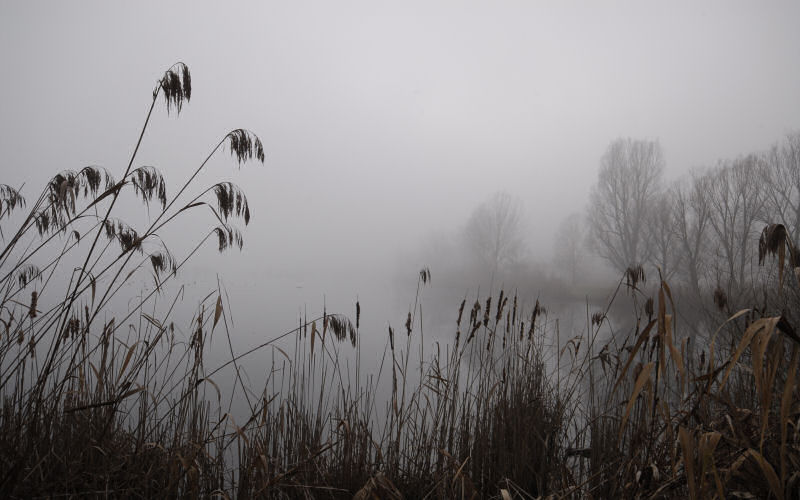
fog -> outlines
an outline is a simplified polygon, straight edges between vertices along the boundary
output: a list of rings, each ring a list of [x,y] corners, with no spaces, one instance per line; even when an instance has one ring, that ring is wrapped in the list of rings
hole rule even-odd
[[[486,276],[441,271],[454,262],[470,262],[460,236],[474,209],[496,192],[506,192],[522,203],[525,262],[536,264],[536,270],[488,279],[491,287],[519,288],[530,307],[537,296],[547,296],[556,230],[570,213],[584,215],[601,159],[610,142],[621,136],[659,141],[665,154],[667,178],[677,178],[691,169],[766,148],[800,125],[800,5],[794,2],[753,2],[664,3],[404,2],[392,5],[374,2],[132,3],[3,2],[0,8],[0,152],[0,182],[18,187],[31,199],[60,170],[100,164],[119,177],[124,171],[147,113],[153,87],[173,62],[184,61],[192,72],[193,95],[179,115],[158,102],[135,164],[159,167],[167,181],[168,195],[175,193],[227,131],[243,126],[257,134],[264,143],[266,163],[238,165],[224,150],[216,154],[189,190],[194,194],[222,179],[234,182],[246,192],[254,219],[243,231],[244,249],[219,254],[212,240],[184,268],[176,281],[187,285],[185,329],[198,302],[221,279],[230,298],[234,338],[241,349],[297,326],[298,317],[328,311],[354,315],[357,299],[363,308],[365,345],[382,349],[388,324],[401,327],[414,300],[419,269],[429,265],[433,281],[422,293],[435,298],[429,316],[436,326],[455,319],[461,298],[488,291]],[[183,256],[215,225],[211,213],[190,214],[162,235],[176,255]],[[613,291],[618,275],[598,259],[590,266],[594,275],[611,278],[599,295]],[[141,206],[130,200],[131,218],[142,217]],[[147,276],[129,286],[148,286]]]

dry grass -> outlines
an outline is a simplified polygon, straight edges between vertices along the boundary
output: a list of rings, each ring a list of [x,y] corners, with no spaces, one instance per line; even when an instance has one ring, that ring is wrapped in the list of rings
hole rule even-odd
[[[611,301],[631,301],[631,331],[612,329],[610,308],[587,315],[585,334],[565,340],[541,303],[504,293],[460,303],[449,342],[426,342],[420,312],[422,291],[431,281],[430,269],[420,271],[416,297],[402,332],[389,327],[377,374],[361,373],[360,304],[354,325],[346,316],[326,313],[243,353],[234,353],[221,287],[201,301],[185,332],[174,325],[173,312],[181,293],[167,297],[165,285],[194,252],[178,260],[151,236],[182,213],[202,205],[211,208],[219,222],[198,244],[216,235],[220,249],[242,245],[242,234],[227,221],[234,216],[249,222],[249,207],[243,193],[231,183],[216,184],[188,202],[175,203],[194,180],[193,175],[172,199],[167,197],[162,176],[153,168],[134,169],[132,160],[119,182],[99,167],[58,174],[25,214],[25,199],[12,187],[0,186],[0,220],[18,229],[3,233],[0,316],[3,329],[0,350],[0,493],[7,498],[67,496],[305,498],[797,498],[800,494],[800,405],[798,390],[800,343],[790,319],[750,308],[734,313],[704,340],[681,333],[672,290],[662,281],[648,285],[641,267],[627,270]],[[784,288],[800,284],[783,276],[787,259],[797,278],[795,249],[783,226],[768,226],[762,237],[760,258],[777,257],[781,303]],[[146,204],[156,199],[162,209],[146,229],[138,231],[113,216],[115,200],[128,185]],[[154,88],[153,105],[160,93],[177,112],[192,94],[189,71],[182,63],[168,70]],[[111,303],[131,276],[147,271],[155,277],[154,287],[126,314],[114,314]],[[227,144],[237,161],[264,160],[263,145],[250,131],[237,130],[227,135],[212,152]],[[238,363],[253,352],[273,361],[271,375],[259,393],[247,384]],[[215,333],[229,345],[230,360],[218,367],[206,367],[206,353]],[[65,288],[57,289],[52,270],[72,259],[80,265]],[[233,416],[232,399],[248,404],[248,415]],[[220,378],[230,369],[232,386],[222,391]],[[294,341],[293,349],[280,348],[279,341]],[[354,354],[355,367],[343,362]]]

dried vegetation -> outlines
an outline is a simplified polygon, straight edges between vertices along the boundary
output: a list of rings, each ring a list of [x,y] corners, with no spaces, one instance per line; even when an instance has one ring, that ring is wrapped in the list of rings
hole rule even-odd
[[[789,320],[747,308],[734,313],[703,344],[680,332],[672,292],[666,281],[648,287],[642,267],[629,269],[619,282],[615,301],[631,300],[635,325],[630,332],[608,332],[609,310],[587,314],[586,334],[565,340],[541,303],[505,293],[460,303],[451,342],[425,344],[420,297],[431,280],[430,269],[420,270],[416,296],[402,334],[390,326],[376,375],[343,363],[347,349],[360,359],[360,304],[356,305],[355,326],[347,316],[326,313],[243,353],[235,354],[222,366],[207,367],[205,357],[214,332],[224,332],[230,342],[229,321],[220,288],[203,299],[183,338],[172,317],[180,292],[172,298],[160,292],[195,251],[178,261],[155,233],[185,211],[205,205],[218,223],[197,245],[216,235],[220,250],[243,244],[241,232],[228,222],[232,218],[251,219],[245,194],[232,183],[218,183],[187,202],[176,204],[197,173],[170,199],[162,175],[153,167],[133,168],[136,152],[118,182],[99,166],[56,175],[25,214],[26,200],[11,186],[0,186],[0,221],[22,220],[14,233],[3,232],[0,290],[0,492],[5,497],[67,496],[300,498],[797,498],[800,493],[800,405],[798,394],[799,338]],[[777,261],[780,291],[798,288],[799,270],[793,242],[782,225],[766,227],[759,246],[761,262]],[[156,200],[161,209],[147,227],[137,230],[114,216],[115,200],[128,186],[146,204]],[[180,63],[166,72],[153,90],[153,106],[160,94],[177,113],[191,96],[191,76]],[[151,271],[155,284],[127,314],[115,315],[109,305],[132,275]],[[227,145],[238,162],[264,159],[262,143],[250,131],[234,130],[211,151]],[[239,367],[242,357],[257,354],[272,361],[271,375],[259,394],[247,385]],[[250,415],[235,417],[216,378],[230,368]],[[79,264],[64,289],[54,288],[53,273],[60,263],[78,255]],[[280,340],[294,339],[291,354],[276,346]],[[787,262],[795,277],[784,279]]]

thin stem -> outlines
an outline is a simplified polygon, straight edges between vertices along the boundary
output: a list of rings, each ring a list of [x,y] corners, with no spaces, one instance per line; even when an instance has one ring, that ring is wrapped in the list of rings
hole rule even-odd
[[[99,239],[101,233],[119,196],[120,189],[114,193],[111,202],[107,210],[100,227],[96,233],[92,244],[80,269],[80,274],[69,297],[67,306],[62,311],[60,324],[56,331],[57,333],[62,331],[68,316],[68,314],[78,297],[77,292],[82,282],[85,275],[86,267],[90,260]],[[130,171],[141,144],[154,108],[158,96],[160,92],[160,85],[153,94],[153,98],[143,126],[125,172],[123,176],[123,180],[127,177]],[[44,369],[40,374],[39,378],[36,385],[43,391],[45,381],[50,371],[61,341],[61,335],[56,335],[55,344],[54,348],[49,355]],[[33,398],[38,400],[41,398]]]

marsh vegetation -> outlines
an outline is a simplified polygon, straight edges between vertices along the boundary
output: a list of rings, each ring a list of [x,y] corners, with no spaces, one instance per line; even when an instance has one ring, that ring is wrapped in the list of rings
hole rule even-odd
[[[567,297],[584,307],[585,320],[564,329],[555,311],[526,290],[497,287],[527,277],[516,202],[502,193],[479,205],[466,227],[476,260],[490,278],[489,291],[452,302],[436,300],[437,317],[450,317],[432,333],[424,321],[425,291],[436,280],[457,281],[458,267],[419,266],[405,324],[387,325],[382,352],[362,352],[361,303],[347,314],[325,310],[317,317],[302,317],[295,329],[265,334],[264,340],[243,350],[235,349],[229,296],[222,286],[209,290],[190,317],[179,317],[181,269],[204,244],[223,252],[243,247],[246,237],[234,224],[252,220],[246,193],[231,181],[199,189],[195,179],[210,157],[229,151],[236,165],[266,161],[259,137],[244,128],[228,132],[172,197],[158,168],[137,165],[137,153],[154,110],[178,113],[193,95],[190,70],[179,62],[158,79],[137,146],[120,176],[96,166],[58,173],[34,199],[12,186],[0,185],[0,221],[3,239],[0,278],[0,492],[6,497],[449,498],[795,498],[800,492],[800,337],[796,334],[800,263],[793,237],[800,231],[800,136],[790,136],[767,152],[730,160],[668,186],[661,184],[663,159],[658,142],[623,139],[613,142],[604,156],[588,219],[567,217],[557,238],[559,278],[550,278],[550,297]],[[586,271],[586,233],[595,252],[620,274],[601,305],[579,298]],[[184,255],[174,256],[162,235],[190,212],[206,213],[209,226]],[[146,222],[134,228],[119,214],[122,196],[144,208]],[[239,364],[260,355],[267,382],[255,388]],[[125,284],[144,275],[149,285],[131,295]],[[209,363],[210,344],[227,352]],[[55,270],[72,269],[63,280]]]

